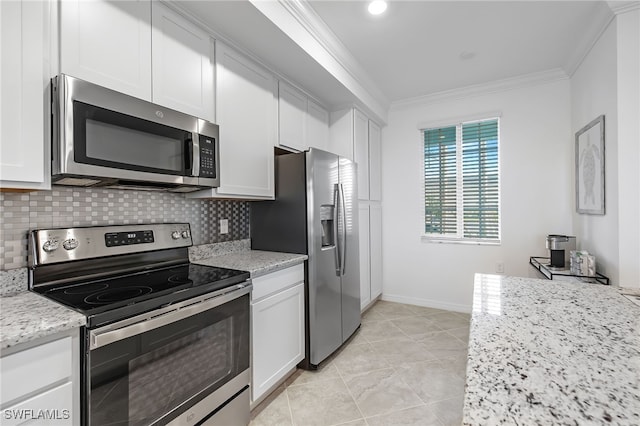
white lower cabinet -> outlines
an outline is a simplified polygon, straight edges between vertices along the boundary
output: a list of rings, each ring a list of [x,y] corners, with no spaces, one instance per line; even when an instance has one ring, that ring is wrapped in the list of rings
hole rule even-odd
[[[49,338],[12,348],[0,359],[0,367],[2,380],[0,398],[2,425],[16,425],[29,423],[43,425],[80,425],[79,377],[80,373],[78,331],[74,331]]]
[[[253,279],[253,288],[251,305],[252,365],[251,396],[252,405],[256,403],[265,396],[268,391],[296,367],[299,362],[303,360],[305,351],[304,278],[304,266],[301,264]]]
[[[360,287],[361,309],[363,309],[372,301],[371,292],[370,259],[370,220],[368,203],[361,203],[359,205],[359,236],[360,276]]]

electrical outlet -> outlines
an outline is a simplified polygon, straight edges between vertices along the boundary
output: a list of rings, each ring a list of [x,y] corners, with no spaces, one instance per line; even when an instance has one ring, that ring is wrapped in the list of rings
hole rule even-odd
[[[228,225],[228,219],[220,219],[220,234],[226,234],[229,232]]]
[[[504,263],[502,262],[498,262],[496,263],[495,272],[499,274],[503,274],[504,272]]]

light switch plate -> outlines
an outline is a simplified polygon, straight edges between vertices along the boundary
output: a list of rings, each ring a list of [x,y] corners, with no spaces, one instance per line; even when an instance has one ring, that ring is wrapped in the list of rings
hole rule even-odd
[[[220,234],[226,234],[229,232],[228,227],[228,219],[220,219]]]

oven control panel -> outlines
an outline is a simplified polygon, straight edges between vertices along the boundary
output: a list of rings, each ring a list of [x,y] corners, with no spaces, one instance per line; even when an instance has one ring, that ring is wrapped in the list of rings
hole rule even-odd
[[[29,264],[33,266],[74,260],[166,249],[188,247],[193,245],[189,223],[172,223],[170,224],[151,224],[87,227],[47,229],[32,231],[29,236]]]

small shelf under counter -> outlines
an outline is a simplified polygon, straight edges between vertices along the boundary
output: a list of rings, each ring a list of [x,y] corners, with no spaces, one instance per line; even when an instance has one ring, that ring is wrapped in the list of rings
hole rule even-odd
[[[530,265],[536,269],[549,280],[553,280],[555,278],[574,278],[581,282],[592,283],[597,283],[605,285],[610,285],[610,281],[609,278],[602,274],[597,272],[594,276],[587,276],[574,274],[568,269],[556,269],[549,266],[550,261],[549,257],[530,256],[529,261]]]

